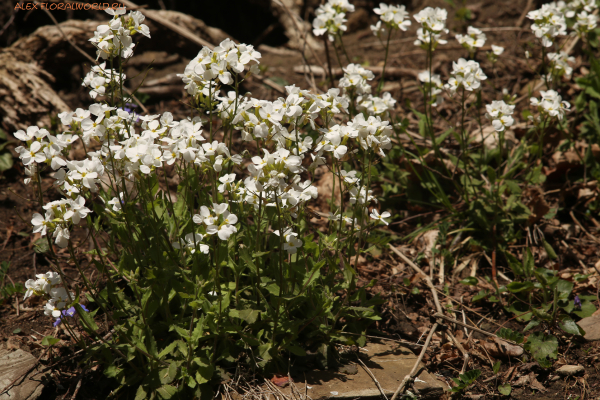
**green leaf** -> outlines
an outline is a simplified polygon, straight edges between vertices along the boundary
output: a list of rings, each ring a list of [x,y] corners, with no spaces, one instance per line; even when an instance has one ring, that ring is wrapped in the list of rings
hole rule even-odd
[[[528,330],[533,328],[539,325],[540,323],[540,321],[536,320],[531,320],[528,324],[523,330],[525,333]]]
[[[465,285],[477,285],[478,283],[478,281],[476,277],[470,276],[466,278],[465,278],[459,282]]]
[[[193,362],[198,366],[195,378],[198,384],[202,384],[208,382],[212,377],[214,372],[214,368],[207,359],[199,358],[194,358]]]
[[[554,260],[558,258],[557,254],[556,253],[550,244],[545,240],[543,240],[543,244],[546,251],[550,259]]]
[[[532,354],[533,358],[544,368],[548,368],[552,366],[552,362],[551,359],[557,359],[558,353],[558,343],[557,338],[551,335],[547,335],[542,332],[535,332],[529,336],[524,346],[524,349]]]
[[[575,323],[575,321],[568,316],[564,316],[562,320],[559,324],[559,327],[564,331],[571,334],[576,335],[582,335],[581,331],[580,333],[581,328]]]
[[[498,336],[504,339],[510,340],[514,342],[519,344],[523,343],[524,339],[524,335],[518,332],[516,332],[508,328],[502,328],[497,332],[497,336]]]
[[[228,312],[231,317],[238,318],[244,321],[249,324],[253,324],[257,319],[259,315],[260,310],[247,309],[243,310],[232,309]]]
[[[501,394],[505,396],[509,396],[511,394],[512,388],[510,384],[509,383],[505,383],[498,386],[498,390]]]
[[[39,254],[48,252],[49,250],[49,246],[48,241],[46,237],[41,237],[34,242],[34,251]]]
[[[498,362],[494,363],[493,368],[493,373],[497,375],[500,370],[501,365],[501,361],[496,361]]]
[[[534,288],[534,284],[529,281],[525,281],[527,282],[512,282],[507,285],[507,289],[511,292],[513,293],[517,293],[525,291],[528,291]]]
[[[42,339],[41,344],[41,345],[46,346],[52,346],[57,343],[61,341],[59,340],[61,339],[55,338],[52,336],[46,336]]]
[[[0,155],[0,171],[5,171],[11,169],[13,165],[13,158],[11,153],[10,152],[6,152],[1,154]]]
[[[145,400],[147,397],[147,393],[143,385],[140,385],[137,390],[135,398],[135,400]]]
[[[174,395],[177,393],[177,388],[173,386],[169,385],[164,385],[157,390],[157,391],[161,398],[165,399],[169,399]]]
[[[98,327],[90,314],[90,313],[84,311],[79,304],[75,304],[74,307],[83,322],[85,326],[85,327],[94,332],[98,330]]]
[[[588,299],[585,299],[584,296],[579,296],[582,302],[581,310],[573,311],[573,313],[581,318],[585,318],[590,316],[594,313],[595,313],[597,309],[593,302]]]
[[[21,332],[22,331],[21,328],[17,328],[13,330],[13,334],[17,334]]]

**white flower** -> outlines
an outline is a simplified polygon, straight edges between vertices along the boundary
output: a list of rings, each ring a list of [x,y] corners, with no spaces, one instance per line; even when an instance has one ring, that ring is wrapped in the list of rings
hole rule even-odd
[[[304,243],[298,239],[297,234],[293,232],[291,228],[286,228],[283,232],[284,243],[283,246],[283,250],[287,250],[288,254],[293,254],[297,253],[297,249]],[[276,229],[273,233],[278,236],[281,236],[280,231]]]
[[[505,50],[504,47],[493,45],[492,46],[492,51],[495,56],[500,56],[504,51]]]
[[[373,209],[371,212],[370,217],[373,219],[378,220],[386,224],[386,225],[390,225],[389,224],[388,222],[384,220],[384,218],[388,218],[392,215],[390,213],[386,211],[384,212],[380,215],[376,209]]]

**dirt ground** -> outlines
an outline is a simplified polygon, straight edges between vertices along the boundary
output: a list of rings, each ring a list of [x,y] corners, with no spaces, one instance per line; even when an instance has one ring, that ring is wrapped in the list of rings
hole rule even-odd
[[[535,363],[511,358],[502,359],[501,373],[494,378],[490,356],[473,347],[470,369],[479,368],[483,373],[466,396],[475,399],[501,397],[496,388],[502,377],[528,377],[520,387],[513,384],[512,399],[600,399],[600,342],[588,342],[564,336],[560,340],[559,358],[556,365],[584,365],[586,374],[573,377],[557,376],[555,368],[543,369]],[[357,269],[364,285],[374,278],[378,281],[372,291],[384,296],[383,317],[374,328],[378,333],[415,342],[432,324],[430,316],[433,305],[424,282],[389,252],[379,252],[360,259]],[[488,44],[505,46],[505,52],[493,73],[498,87],[485,86],[483,100],[497,98],[497,93],[506,87],[511,94],[526,95],[535,76],[523,55],[533,37],[524,13],[539,6],[540,1],[514,0],[508,1],[483,0],[465,2],[473,17],[467,23],[484,29]],[[40,209],[29,188],[23,184],[24,170],[16,158],[14,167],[0,175],[0,261],[9,261],[8,281],[23,283],[35,274],[47,271],[48,261],[44,255],[36,253],[34,245],[39,236],[31,233],[31,215]],[[214,24],[240,41],[254,42],[262,53],[261,65],[266,66],[263,76],[280,85],[294,84],[302,88],[312,88],[311,76],[294,72],[294,67],[306,64],[302,54],[285,46],[286,39],[279,26],[264,34],[265,29],[275,23],[270,13],[257,13],[256,20],[263,29],[233,27],[215,17]],[[45,316],[33,297],[24,302],[20,294],[10,298],[0,306],[0,341],[9,348],[21,348],[39,357],[42,347],[38,344],[42,337],[50,335],[69,340],[65,332],[52,326],[52,318]],[[385,88],[398,100],[397,116],[409,119],[413,125],[417,122],[405,106],[409,101],[418,110],[424,100],[417,89],[416,72],[425,69],[425,52],[413,45],[416,27],[414,22],[410,30],[392,39],[388,66],[404,71],[390,76]],[[75,357],[48,371],[43,379],[48,383],[40,399],[70,399],[81,379],[77,399],[101,399],[106,397],[104,378],[99,370],[82,368]],[[349,17],[349,33],[343,37],[351,62],[374,66],[383,66],[383,47],[368,27],[376,21],[371,1],[355,1],[358,10]],[[583,267],[596,264],[600,252],[598,244],[583,233],[577,223],[568,214],[556,216],[560,225],[567,225],[574,233],[563,239],[556,239],[555,249],[559,255],[561,274],[581,273]],[[521,330],[525,324],[517,322],[496,303],[484,302],[473,304],[469,301],[477,291],[454,281],[449,294],[440,298],[442,302],[465,302],[467,316],[485,330],[494,331],[500,326]],[[439,338],[424,358],[428,370],[448,385],[461,369],[463,360],[456,348]],[[90,102],[86,92],[78,83],[89,66],[82,61],[71,65],[62,65],[53,87],[71,108],[81,107]],[[404,211],[405,219],[389,226],[393,236],[402,237],[436,218],[436,214],[399,198],[394,206]],[[181,85],[173,89],[151,94],[145,104],[151,114],[171,111],[176,118],[187,115]],[[577,203],[576,190],[554,190],[565,186],[564,170],[548,170],[543,199],[552,207],[560,202]],[[40,26],[51,23],[43,15],[31,13],[28,20],[21,12],[1,37],[0,45],[7,46]],[[145,79],[150,81],[181,72],[197,50],[192,47],[154,65]],[[433,68],[444,77],[448,76],[452,61],[464,56],[464,50],[450,37],[448,43],[436,52]],[[257,98],[274,99],[282,94],[257,79],[249,79],[244,88]],[[142,72],[144,60],[152,61],[159,57],[154,53],[141,53],[126,73],[130,77]],[[403,1],[411,14],[425,6],[451,7],[444,1]],[[575,50],[574,77],[584,75],[589,68]],[[73,235],[83,251],[89,243],[84,226]],[[414,257],[423,246],[416,241],[412,243],[396,243]],[[52,186],[53,178],[45,177],[46,201],[59,198]],[[65,262],[62,267],[76,286],[80,278],[76,269]],[[191,14],[211,25],[212,8],[204,13],[196,7]],[[449,118],[455,111],[455,104],[446,101],[438,111]],[[88,267],[87,256],[80,254],[84,270],[92,280],[97,278],[95,269]],[[490,264],[483,258],[478,265],[478,274],[489,275]],[[592,224],[583,227],[597,238],[600,225],[593,217]],[[597,293],[598,278],[595,286],[576,286],[578,293]],[[56,349],[52,357],[67,356],[74,351],[66,346]],[[327,89],[325,76],[314,75],[317,89]],[[449,20],[450,30],[460,30],[461,21],[454,18],[452,11]],[[459,340],[466,344],[465,332],[458,326],[451,329]],[[158,45],[143,48],[144,52],[170,50]],[[565,96],[575,99],[578,89],[573,84]],[[529,107],[526,99],[518,104],[516,114]],[[421,291],[417,293],[406,288],[406,278]],[[317,65],[317,61],[308,50],[306,56],[308,64]],[[165,0],[165,8],[185,8]],[[323,49],[316,51],[321,61],[326,59]],[[475,341],[483,341],[485,336],[475,333]],[[89,15],[73,15],[72,18],[89,18]],[[0,27],[9,20],[4,14]],[[509,267],[499,265],[499,271],[506,271]],[[150,3],[150,8],[158,8],[159,4]],[[323,213],[327,211],[325,203],[321,203]],[[582,207],[575,210],[575,215],[581,214]],[[8,17],[12,13],[4,3]],[[133,79],[133,86],[142,81]],[[66,260],[67,254],[58,254]]]

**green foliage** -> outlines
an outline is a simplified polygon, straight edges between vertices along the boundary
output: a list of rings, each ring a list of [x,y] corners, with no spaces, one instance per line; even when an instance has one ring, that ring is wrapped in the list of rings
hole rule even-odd
[[[497,336],[498,336],[505,339],[510,340],[518,344],[519,344],[523,343],[524,339],[524,335],[518,332],[516,332],[508,328],[501,328],[497,333],[496,331]]]
[[[481,374],[481,370],[475,369],[477,370],[471,370],[459,375],[459,378],[452,378],[456,385],[452,389],[452,393],[457,393],[461,392],[465,389],[471,385],[478,379]]]
[[[551,335],[548,335],[542,332],[535,332],[530,335],[524,345],[524,349],[529,352],[538,363],[538,364],[544,368],[549,368],[553,365],[551,360],[556,360],[558,356],[558,342],[557,338]]]
[[[25,292],[24,286],[20,283],[13,284],[12,282],[7,282],[8,272],[11,264],[7,261],[3,261],[0,264],[0,306],[6,301],[10,299],[14,295],[20,295]]]
[[[5,131],[0,128],[0,172],[2,172],[11,169],[13,165],[13,157],[11,153],[6,147],[11,144]]]
[[[511,394],[512,390],[510,383],[504,383],[506,384],[501,384],[498,386],[498,390],[501,394],[505,396],[509,396]]]

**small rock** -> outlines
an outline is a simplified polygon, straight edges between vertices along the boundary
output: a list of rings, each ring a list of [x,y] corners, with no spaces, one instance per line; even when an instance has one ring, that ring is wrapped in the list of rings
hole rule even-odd
[[[14,351],[8,351],[4,350],[0,351],[0,388],[7,388],[16,378],[17,380],[11,388],[5,393],[0,396],[0,400],[12,400],[16,399],[25,400],[32,400],[36,399],[40,396],[44,386],[39,380],[34,379],[30,379],[28,375],[24,375],[28,372],[33,372],[33,368],[37,361],[35,357],[28,353],[18,349]]]
[[[585,339],[589,341],[596,341],[600,340],[600,315],[595,315],[588,317],[584,318],[577,323],[586,333],[584,336]]]
[[[572,376],[577,374],[582,373],[585,371],[584,367],[581,365],[564,365],[557,370],[558,375],[568,376]]]

